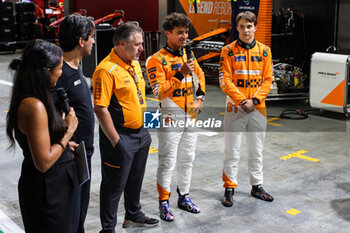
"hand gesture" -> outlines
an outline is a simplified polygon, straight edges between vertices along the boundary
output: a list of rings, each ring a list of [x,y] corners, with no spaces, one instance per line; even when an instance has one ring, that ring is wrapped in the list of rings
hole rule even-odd
[[[240,104],[240,105],[244,111],[244,112],[249,113],[253,111],[254,111],[255,107],[255,106],[252,100],[250,99],[247,99],[243,100]]]

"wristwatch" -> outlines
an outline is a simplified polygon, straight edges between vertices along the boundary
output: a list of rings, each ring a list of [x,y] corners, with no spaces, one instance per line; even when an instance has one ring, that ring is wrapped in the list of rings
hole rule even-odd
[[[203,102],[205,100],[205,96],[203,95],[199,95],[201,96],[197,96],[197,99],[201,99]]]
[[[253,98],[252,100],[254,105],[256,105],[260,104],[260,102],[257,98]]]

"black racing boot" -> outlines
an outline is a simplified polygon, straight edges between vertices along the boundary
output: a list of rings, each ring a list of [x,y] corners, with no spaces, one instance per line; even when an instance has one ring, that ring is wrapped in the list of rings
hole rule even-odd
[[[252,196],[257,198],[268,202],[272,202],[274,199],[271,195],[266,192],[261,185],[253,185],[252,187],[251,194]]]
[[[222,204],[226,207],[231,207],[233,204],[233,198],[234,192],[234,188],[225,188],[224,199],[223,197]]]

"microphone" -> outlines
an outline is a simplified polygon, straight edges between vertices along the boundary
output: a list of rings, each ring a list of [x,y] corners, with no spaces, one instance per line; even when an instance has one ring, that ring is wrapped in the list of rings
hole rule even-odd
[[[61,87],[56,90],[57,95],[60,109],[62,109],[65,113],[67,115],[69,111],[69,98],[67,97],[67,93],[66,93],[64,88]]]
[[[194,72],[191,73],[193,83],[195,88],[195,91],[196,93],[200,85],[199,84],[199,79],[196,73]],[[185,47],[186,54],[187,58],[187,60],[191,60],[192,61],[193,59],[191,45],[189,44],[188,43]]]
[[[192,53],[192,49],[190,44],[187,44],[185,47],[186,54],[187,56],[187,60],[192,60],[193,58]]]

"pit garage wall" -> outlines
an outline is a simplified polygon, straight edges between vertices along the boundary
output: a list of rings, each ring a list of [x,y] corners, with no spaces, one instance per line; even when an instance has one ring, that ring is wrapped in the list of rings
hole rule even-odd
[[[336,31],[335,23],[336,7],[336,2],[339,1],[340,5],[339,10],[339,19],[336,41],[339,47],[342,49],[350,48],[350,32],[347,28],[350,22],[350,17],[348,17],[350,10],[350,1],[348,0],[273,0],[273,9],[287,8],[291,8],[304,15],[305,23],[305,35],[307,48],[306,54],[310,55],[316,51],[325,51],[329,46],[334,44],[334,40]],[[196,30],[190,30],[190,39],[216,28],[219,21],[230,21],[230,3],[224,0],[212,0],[210,1],[201,1],[204,2],[209,2],[213,3],[210,15],[212,19],[204,20],[197,16],[196,19],[192,19],[194,25],[196,25]],[[186,13],[193,12],[193,8],[189,7],[188,0],[168,0],[168,12],[179,12]],[[199,9],[202,15],[206,14],[209,8],[208,6]],[[204,17],[208,18],[208,14]]]
[[[303,66],[306,73],[309,73],[310,61],[311,55],[315,52],[325,52],[328,47],[336,44],[338,49],[350,49],[350,32],[349,27],[350,19],[349,15],[350,9],[350,0],[274,0],[274,9],[289,8],[295,9],[300,13],[304,13],[306,47],[305,52],[305,62]],[[339,13],[338,18],[336,17],[337,6],[336,2],[339,2]],[[338,24],[335,22],[338,20]]]
[[[349,0],[274,0],[274,9],[288,8],[296,9],[300,13],[304,13],[305,25],[305,35],[308,55],[309,55],[316,51],[323,52],[331,45],[337,44],[342,49],[350,48],[350,33],[348,29],[350,21],[349,13],[350,7],[350,2]],[[336,2],[339,1],[340,5],[339,9],[338,28],[336,26]]]
[[[338,48],[343,49],[350,49],[350,32],[349,28],[350,22],[350,15],[349,17],[350,9],[350,1],[348,0],[340,0],[339,11],[338,25],[337,42]]]
[[[273,0],[274,9],[287,8],[294,8],[299,12],[304,14],[305,20],[305,34],[307,49],[306,55],[310,55],[316,51],[324,51],[329,46],[334,44],[335,22],[335,13],[336,9],[335,4],[338,0]],[[89,15],[97,19],[111,13],[115,10],[125,10],[126,19],[130,21],[134,20],[139,22],[142,28],[146,31],[158,31],[161,25],[158,18],[159,12],[167,11],[169,13],[175,11],[185,13],[186,10],[180,5],[178,0],[158,0],[136,1],[114,0],[105,0],[101,1],[91,0],[74,0],[73,5],[73,10],[86,9]],[[350,17],[347,17],[350,11],[350,0],[339,0],[340,4],[339,11],[339,20],[337,34],[337,45],[342,49],[350,48],[350,30],[346,27],[349,25]],[[213,29],[217,27],[218,21],[230,21],[230,15],[225,14],[230,11],[220,4],[220,9],[216,10],[219,12],[212,21],[213,25],[207,23],[207,26]],[[167,5],[167,9],[159,9],[159,1],[164,5]],[[190,39],[199,35],[191,34]],[[193,32],[194,30],[189,31]]]
[[[92,16],[96,19],[100,18],[114,12],[114,10],[123,10],[125,13],[125,19],[128,21],[138,21],[140,25],[144,31],[158,31],[158,0],[149,0],[145,1],[133,0],[74,0],[73,7],[73,11],[76,11],[80,9],[86,9],[88,16]]]

